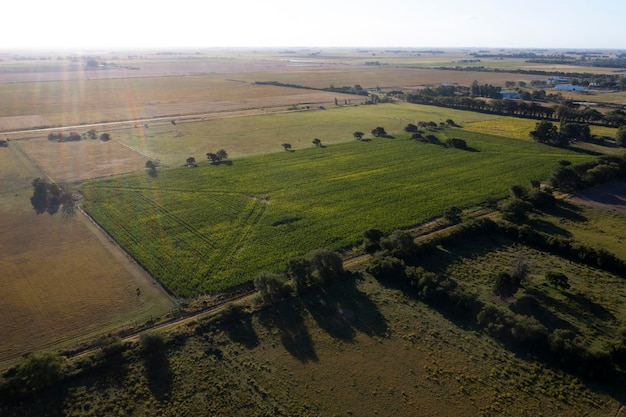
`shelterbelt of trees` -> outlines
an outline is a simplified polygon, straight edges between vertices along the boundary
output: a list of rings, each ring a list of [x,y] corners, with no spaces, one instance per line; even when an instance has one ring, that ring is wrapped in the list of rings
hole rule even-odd
[[[596,109],[580,105],[570,100],[562,100],[558,104],[546,105],[531,100],[545,100],[546,94],[544,90],[536,90],[531,93],[525,92],[530,97],[524,97],[520,100],[501,98],[501,87],[486,84],[480,85],[475,81],[470,87],[450,85],[443,85],[435,87],[428,87],[412,93],[404,93],[402,97],[411,103],[431,105],[504,115],[549,119],[564,122],[580,122],[591,123],[615,127],[626,125],[626,112],[620,109],[616,109],[603,113]]]

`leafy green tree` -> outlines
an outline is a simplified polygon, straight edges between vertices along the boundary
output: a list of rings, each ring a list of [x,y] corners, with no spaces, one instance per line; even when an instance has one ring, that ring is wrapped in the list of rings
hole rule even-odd
[[[227,159],[228,158],[228,154],[227,153],[224,149],[220,149],[217,153],[218,161],[222,161]]]
[[[51,385],[62,377],[63,361],[61,357],[58,353],[50,352],[29,353],[22,362],[18,365],[17,369],[16,376],[27,390],[35,391],[47,386]]]
[[[105,132],[100,135],[100,140],[103,141],[109,141],[111,138],[110,134]]]
[[[211,161],[211,163],[215,164],[219,162],[219,158],[217,154],[209,152],[209,153],[206,154],[207,158]]]
[[[356,131],[353,133],[353,137],[357,140],[361,140],[363,138],[364,134],[365,133],[358,131]]]
[[[378,279],[393,281],[398,281],[406,279],[406,265],[404,261],[395,257],[386,255],[376,256],[368,263],[366,271],[373,276]]]
[[[371,253],[381,249],[380,242],[381,239],[384,235],[383,231],[373,228],[364,231],[364,236],[363,247],[366,252]]]
[[[570,192],[576,190],[582,186],[582,180],[580,176],[576,171],[571,165],[563,166],[565,165],[559,165],[552,173],[549,179],[549,183],[555,188],[566,192]]]
[[[446,141],[446,144],[450,147],[458,149],[466,150],[467,148],[467,144],[465,140],[457,138],[451,138]]]
[[[319,249],[312,252],[307,256],[315,272],[314,273],[320,285],[327,285],[341,278],[345,273],[343,266],[343,261],[340,255],[332,250],[324,249]]]
[[[255,289],[259,292],[265,304],[274,304],[282,300],[286,295],[286,282],[284,276],[279,274],[264,272],[255,277],[254,282]]]
[[[562,140],[559,134],[556,126],[550,122],[544,120],[536,124],[535,130],[531,131],[529,134],[532,139],[537,142],[542,143],[554,145],[561,144]]]
[[[292,145],[288,143],[283,143],[282,146],[285,150],[286,151],[288,151],[292,149]]]
[[[414,123],[409,123],[404,129],[405,132],[413,133],[418,131],[418,129],[417,125],[413,124]]]
[[[412,236],[408,231],[400,230],[395,230],[392,234],[385,238],[381,239],[381,247],[389,252],[393,256],[401,259],[408,260],[415,257],[417,253],[417,247]]]
[[[375,127],[371,132],[374,137],[379,137],[384,136],[387,134],[384,128],[382,127]]]
[[[33,190],[33,194],[31,198],[31,203],[37,214],[41,214],[45,212],[48,207],[48,189],[46,181],[39,178],[35,178],[32,182]]]
[[[321,147],[322,145],[322,143],[320,139],[318,138],[314,138],[316,139],[313,139],[312,143],[317,147]]]
[[[194,167],[197,166],[196,161],[197,160],[193,157],[188,157],[186,161],[186,165],[190,167]]]
[[[285,275],[293,281],[295,291],[300,294],[313,284],[313,268],[310,261],[305,258],[292,258],[287,261],[285,268]]]
[[[532,205],[529,203],[519,198],[509,198],[501,204],[500,209],[505,219],[515,223],[522,223],[528,219],[527,213],[532,210]]]
[[[494,282],[493,289],[493,293],[498,296],[502,299],[508,298],[514,295],[518,291],[519,287],[519,283],[508,273],[504,272],[500,272],[497,276]]]

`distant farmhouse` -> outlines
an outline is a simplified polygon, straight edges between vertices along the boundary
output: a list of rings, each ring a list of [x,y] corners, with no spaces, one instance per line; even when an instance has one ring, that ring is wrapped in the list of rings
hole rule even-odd
[[[514,91],[510,92],[500,91],[500,93],[502,97],[502,99],[520,99],[521,97],[519,93]]]
[[[554,85],[566,83],[570,80],[568,78],[560,77],[549,77],[546,81],[547,84],[551,84]]]
[[[582,86],[573,85],[569,84],[559,84],[554,87],[556,90],[567,91],[584,92],[586,89]]]

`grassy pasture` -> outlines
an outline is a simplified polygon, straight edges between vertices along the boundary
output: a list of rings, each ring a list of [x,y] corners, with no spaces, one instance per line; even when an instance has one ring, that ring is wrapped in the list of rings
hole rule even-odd
[[[230,118],[220,118],[191,123],[179,123],[175,126],[168,123],[145,129],[141,126],[130,129],[121,129],[112,133],[114,139],[148,156],[170,166],[181,166],[189,156],[195,157],[198,161],[205,160],[207,152],[214,152],[222,148],[227,150],[230,156],[236,158],[267,153],[279,152],[283,149],[281,143],[291,143],[294,149],[311,148],[312,138],[320,138],[323,144],[330,144],[354,140],[352,132],[361,131],[370,137],[370,131],[377,126],[384,126],[387,132],[401,132],[408,123],[414,123],[420,120],[440,122],[450,118],[459,123],[492,118],[493,116],[470,112],[404,103],[369,106],[350,106],[320,110],[259,115]]]
[[[458,129],[439,132],[442,142],[448,137],[463,137],[476,152],[467,152],[408,140],[402,135],[395,139],[378,139],[360,142],[352,141],[323,148],[307,149],[235,160],[232,166],[204,166],[163,171],[154,179],[144,173],[87,183],[82,186],[87,211],[161,282],[176,295],[191,295],[220,289],[250,280],[261,270],[280,270],[285,260],[323,246],[339,248],[358,243],[363,231],[372,227],[387,231],[414,225],[441,214],[446,207],[453,205],[462,207],[477,204],[487,195],[504,196],[511,184],[527,184],[529,180],[546,178],[558,160],[567,159],[577,162],[589,159],[588,155],[532,143],[479,134]]]
[[[565,328],[573,331],[589,346],[595,349],[606,349],[616,339],[619,326],[626,318],[624,278],[610,273],[523,246],[504,242],[494,243],[485,237],[463,242],[456,242],[453,248],[444,246],[441,259],[434,256],[428,262],[439,263],[447,266],[443,270],[467,289],[477,293],[483,302],[507,308],[507,304],[525,296],[530,296],[538,300],[546,311],[537,317],[548,329]],[[515,256],[525,256],[531,266],[529,280],[513,298],[503,302],[492,294],[493,281],[498,272],[507,272],[511,269]],[[571,288],[567,290],[556,289],[544,279],[547,271],[560,271],[568,277]],[[622,228],[625,223],[622,218]],[[593,243],[582,241],[589,245]]]
[[[529,132],[535,129],[538,120],[521,118],[506,116],[496,116],[491,118],[483,120],[471,121],[467,122],[463,125],[464,129],[476,132],[480,132],[517,139],[530,141]],[[614,137],[616,133],[616,129],[603,126],[590,126],[592,135],[603,136],[609,136]],[[552,122],[558,127],[558,121]]]
[[[137,348],[127,351],[120,363],[114,362],[103,371],[75,377],[17,407],[5,409],[8,417],[36,414],[35,410],[45,407],[48,412],[66,415],[167,415],[172,417],[193,415],[354,416],[386,415],[471,416],[483,415],[516,416],[539,415],[562,416],[598,416],[615,415],[621,402],[567,374],[552,370],[538,363],[517,357],[483,334],[462,329],[433,310],[395,289],[386,288],[367,275],[354,281],[350,279],[337,283],[323,292],[314,292],[272,308],[229,321],[211,318],[178,329],[171,336],[168,350],[155,365],[140,357]]]

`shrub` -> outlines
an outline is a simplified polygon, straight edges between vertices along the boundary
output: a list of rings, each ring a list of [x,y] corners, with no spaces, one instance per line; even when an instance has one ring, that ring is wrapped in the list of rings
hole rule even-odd
[[[564,274],[560,272],[548,271],[545,275],[545,279],[552,285],[558,288],[559,287],[565,289],[571,288],[568,281],[568,277]]]
[[[55,352],[39,352],[28,354],[22,362],[17,367],[16,377],[26,391],[35,391],[47,386],[51,385],[57,381],[62,377],[63,363],[61,356]]]
[[[310,253],[308,257],[311,264],[314,270],[314,275],[317,279],[320,285],[327,285],[340,278],[344,275],[345,272],[343,268],[343,261],[340,255],[331,250],[325,249],[320,249]]]
[[[405,272],[406,264],[400,259],[390,256],[381,255],[379,256],[375,256],[367,266],[366,271],[379,280],[398,281],[405,280],[406,276]]]

